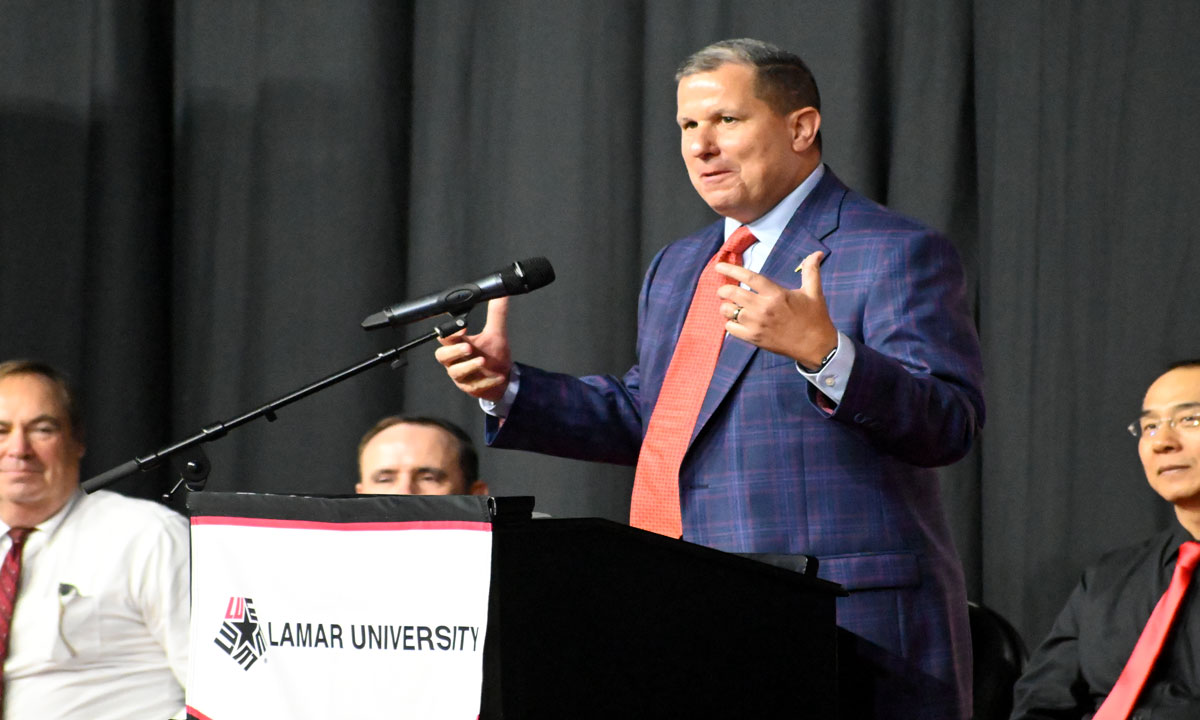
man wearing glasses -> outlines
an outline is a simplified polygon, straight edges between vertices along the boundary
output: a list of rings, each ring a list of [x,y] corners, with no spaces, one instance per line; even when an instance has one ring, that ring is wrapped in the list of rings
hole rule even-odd
[[[1016,688],[1013,719],[1052,718],[1094,718],[1100,720],[1143,718],[1162,720],[1200,717],[1200,602],[1194,598],[1200,590],[1191,587],[1190,572],[1200,553],[1200,475],[1200,358],[1174,364],[1148,388],[1139,417],[1128,429],[1138,440],[1138,451],[1150,486],[1174,507],[1177,523],[1140,544],[1111,552],[1086,571]]]

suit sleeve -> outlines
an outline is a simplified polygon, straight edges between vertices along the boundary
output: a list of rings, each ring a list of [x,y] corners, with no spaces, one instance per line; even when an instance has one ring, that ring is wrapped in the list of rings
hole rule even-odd
[[[642,396],[640,367],[635,364],[621,379],[611,375],[596,375],[579,378],[520,364],[520,388],[504,421],[490,416],[486,418],[485,440],[489,446],[530,451],[568,458],[625,465],[636,465],[643,435],[642,402],[646,400]],[[650,288],[665,251],[659,252],[650,264],[639,298],[638,323],[639,356]]]
[[[862,335],[848,334],[855,342],[856,356],[846,390],[830,419],[854,425],[881,451],[917,466],[932,467],[953,463],[967,454],[984,422],[982,367],[978,338],[968,308],[963,271],[954,247],[940,234],[922,231],[905,234],[899,241],[881,242],[859,319]],[[809,388],[810,400],[816,402],[816,388]]]
[[[622,379],[607,375],[578,378],[564,374],[550,372],[521,364],[521,387],[504,422],[492,416],[486,417],[485,439],[489,446],[525,450],[574,459],[628,465],[635,465],[641,442],[641,421],[638,409],[638,367],[633,367]]]
[[[1094,709],[1080,663],[1079,620],[1082,605],[1086,599],[1086,576],[1072,593],[1045,640],[1035,651],[1024,673],[1015,685],[1013,720],[1078,720],[1090,716]]]

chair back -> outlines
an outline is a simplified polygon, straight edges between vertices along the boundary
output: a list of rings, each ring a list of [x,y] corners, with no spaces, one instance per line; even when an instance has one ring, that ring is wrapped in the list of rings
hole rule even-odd
[[[1022,673],[1028,658],[1028,650],[1016,628],[996,611],[974,602],[968,602],[974,661],[973,681],[974,703],[974,720],[1007,720],[1011,714],[1013,703],[1013,690],[1015,683]]]

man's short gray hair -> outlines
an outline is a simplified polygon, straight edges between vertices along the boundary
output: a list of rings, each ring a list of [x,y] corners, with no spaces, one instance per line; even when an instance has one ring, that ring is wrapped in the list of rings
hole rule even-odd
[[[756,68],[755,94],[781,116],[799,108],[812,107],[820,111],[820,98],[816,83],[810,70],[800,57],[767,42],[748,38],[722,40],[712,44],[687,57],[676,73],[677,82],[690,75],[714,71],[726,64],[741,64]]]
[[[13,376],[29,375],[41,377],[53,385],[63,409],[66,413],[70,437],[80,443],[84,442],[84,428],[80,403],[74,388],[68,377],[57,369],[43,362],[26,359],[16,359],[0,362],[0,380]]]

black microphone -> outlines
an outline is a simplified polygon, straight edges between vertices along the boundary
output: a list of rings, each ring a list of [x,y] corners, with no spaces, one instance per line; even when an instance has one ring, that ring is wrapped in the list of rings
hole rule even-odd
[[[480,302],[501,297],[526,293],[544,287],[555,279],[555,272],[545,257],[535,257],[515,262],[510,266],[472,283],[461,284],[425,297],[393,305],[364,319],[360,325],[365,329],[374,329],[390,325],[406,324],[444,313],[461,314]]]

